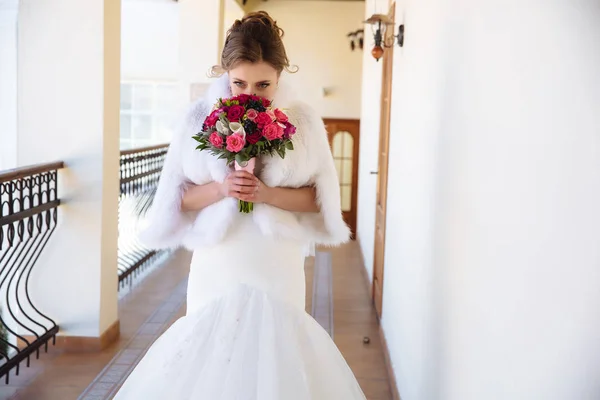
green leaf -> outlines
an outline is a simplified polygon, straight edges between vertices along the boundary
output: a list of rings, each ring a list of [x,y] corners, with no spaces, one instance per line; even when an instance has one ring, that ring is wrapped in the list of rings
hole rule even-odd
[[[247,164],[249,160],[249,157],[248,157],[241,152],[242,153],[238,153],[235,157],[235,160],[240,166],[245,167]]]

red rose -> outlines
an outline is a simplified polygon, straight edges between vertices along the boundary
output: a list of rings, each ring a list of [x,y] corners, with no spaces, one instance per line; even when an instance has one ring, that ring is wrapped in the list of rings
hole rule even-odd
[[[251,144],[255,144],[259,142],[261,140],[262,136],[261,132],[259,130],[255,130],[252,134],[246,134],[246,138],[247,142]]]
[[[220,114],[218,110],[215,110],[206,118],[204,123],[207,127],[211,127],[211,128],[215,126],[217,121],[219,120],[219,116]]]
[[[240,103],[240,105],[245,105],[248,101],[250,99],[250,95],[245,94],[241,94],[237,96],[237,99]]]
[[[263,128],[264,126],[269,124],[273,121],[271,117],[266,112],[262,112],[260,113],[259,113],[254,122],[258,125],[259,128]]]
[[[284,132],[282,127],[280,126],[276,123],[272,123],[268,125],[263,129],[263,135],[267,140],[271,141],[275,139],[280,138],[282,137]]]
[[[262,103],[264,107],[269,107],[271,105],[271,101],[265,98],[261,98]]]
[[[243,116],[245,111],[243,106],[238,105],[234,105],[229,108],[229,109],[227,113],[227,117],[230,122],[239,122],[240,118]]]
[[[288,122],[288,117],[284,112],[279,109],[274,109],[273,111],[276,118],[278,122],[280,122],[284,123]]]
[[[295,134],[296,132],[296,127],[290,123],[286,121],[284,131],[284,136],[289,137]]]

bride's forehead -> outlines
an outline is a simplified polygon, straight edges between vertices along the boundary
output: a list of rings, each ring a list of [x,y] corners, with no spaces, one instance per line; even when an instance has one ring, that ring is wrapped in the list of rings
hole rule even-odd
[[[256,83],[266,81],[271,81],[277,78],[277,70],[268,64],[263,62],[254,63],[242,62],[228,72],[231,80],[241,80],[250,83]]]

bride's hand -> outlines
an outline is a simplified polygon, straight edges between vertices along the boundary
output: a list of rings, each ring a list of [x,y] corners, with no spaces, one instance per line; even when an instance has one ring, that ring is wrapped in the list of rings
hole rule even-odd
[[[225,197],[233,197],[240,200],[254,202],[258,203],[263,196],[260,194],[264,193],[265,185],[255,176],[245,171],[234,171],[229,174],[225,180],[220,186],[220,193]]]
[[[255,177],[257,184],[254,193],[244,193],[240,194],[237,198],[243,201],[255,203],[255,204],[268,203],[272,191],[270,187],[266,185],[259,179]]]
[[[222,194],[227,197],[233,197],[243,201],[255,203],[265,203],[269,192],[269,187],[267,186],[254,175],[245,171],[233,171],[226,179],[221,186]]]

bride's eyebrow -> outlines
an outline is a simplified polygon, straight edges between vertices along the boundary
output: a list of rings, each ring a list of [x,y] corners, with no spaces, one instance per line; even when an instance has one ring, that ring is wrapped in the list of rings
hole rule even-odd
[[[247,82],[241,79],[233,77],[233,81],[236,82],[247,84]],[[257,82],[255,83],[259,85],[262,84],[269,84],[272,82],[269,80],[266,80]]]

